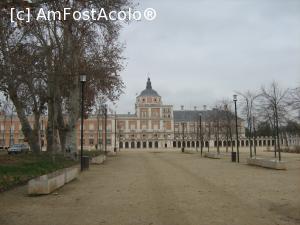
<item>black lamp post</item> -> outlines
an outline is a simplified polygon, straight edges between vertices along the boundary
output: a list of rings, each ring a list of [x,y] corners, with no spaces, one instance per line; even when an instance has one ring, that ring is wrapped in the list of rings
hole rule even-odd
[[[233,99],[235,106],[235,112],[236,128],[236,140],[237,156],[237,161],[239,164],[239,144],[238,129],[238,125],[237,110],[237,95],[233,95]]]
[[[13,125],[13,107],[11,108],[10,123],[10,137],[9,141],[10,139],[9,143],[9,147],[11,147],[12,144],[13,146],[14,141],[14,137],[12,125]]]
[[[105,103],[104,108],[104,133],[105,131],[104,136],[104,151],[106,155],[107,153],[107,106]]]
[[[115,135],[114,146],[114,152],[117,152],[117,143],[116,145],[117,141],[117,115],[115,111],[115,129],[114,127],[115,132],[114,137]]]
[[[41,128],[40,135],[40,139],[41,145],[40,143],[41,151],[43,150],[44,142],[44,129],[43,118],[42,116],[41,123]]]
[[[181,149],[183,153],[185,149],[185,146],[184,139],[185,141],[184,136],[184,122],[182,122],[182,149]]]
[[[253,122],[253,127],[254,141],[254,155],[256,158],[256,147],[257,143],[256,136],[256,131],[255,122],[255,118],[254,115],[252,120]]]
[[[202,157],[203,151],[203,146],[202,141],[203,143],[202,127],[202,117],[200,113],[199,116],[199,124],[200,128],[199,126],[200,136],[200,143],[201,155]]]
[[[84,168],[83,167],[83,132],[84,116],[84,85],[86,81],[86,75],[82,75],[80,76],[81,90],[81,145],[80,158],[81,166],[81,170],[82,172]]]

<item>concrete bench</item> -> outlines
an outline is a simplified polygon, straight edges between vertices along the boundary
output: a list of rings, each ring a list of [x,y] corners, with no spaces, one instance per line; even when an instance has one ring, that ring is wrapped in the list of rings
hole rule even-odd
[[[205,152],[204,156],[207,158],[218,159],[222,158],[221,157],[220,154],[219,154],[215,152]]]
[[[106,160],[106,156],[104,155],[98,155],[100,156],[93,157],[91,160],[91,164],[101,164]]]
[[[65,184],[68,183],[77,177],[79,173],[79,169],[76,167],[70,167],[72,168],[67,168],[60,170],[54,172],[49,174],[43,175],[39,177],[33,179],[28,182],[28,194],[31,195],[37,195],[48,194],[61,187]]]
[[[65,184],[68,183],[78,177],[79,173],[79,168],[77,167],[69,167],[71,168],[67,168],[63,169],[65,170]]]
[[[117,153],[113,151],[108,151],[107,154],[107,156],[113,156],[117,155]]]
[[[252,165],[268,168],[272,169],[281,170],[286,170],[286,162],[284,161],[280,161],[276,159],[257,158],[256,158],[255,157],[251,158],[248,158],[247,160],[247,164]]]

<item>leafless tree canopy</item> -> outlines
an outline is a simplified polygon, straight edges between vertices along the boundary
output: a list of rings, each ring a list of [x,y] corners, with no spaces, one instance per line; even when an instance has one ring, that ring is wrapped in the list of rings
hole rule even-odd
[[[6,4],[1,4],[0,15],[0,91],[10,98],[14,104],[22,125],[22,130],[32,149],[37,152],[40,150],[39,141],[39,117],[44,113],[48,113],[47,141],[48,150],[53,151],[59,149],[65,150],[66,146],[74,152],[77,150],[76,143],[76,125],[79,115],[80,107],[79,103],[80,91],[79,77],[82,73],[87,75],[86,94],[87,98],[85,104],[87,110],[91,110],[96,96],[100,93],[110,100],[115,101],[122,94],[123,83],[120,77],[120,73],[123,68],[123,63],[122,51],[124,47],[118,40],[121,24],[117,21],[100,20],[96,21],[75,21],[70,18],[66,20],[34,20],[30,23],[21,22],[11,23],[9,9]],[[80,11],[96,8],[119,11],[131,4],[129,0],[95,1],[73,1],[61,0],[59,1],[36,1],[32,8],[32,15],[36,14],[41,7],[47,10],[61,11],[65,8],[71,8]],[[34,127],[31,127],[27,117],[28,113],[34,115],[35,120]],[[20,9],[25,5],[20,4],[16,6]],[[69,115],[65,121],[65,113]]]

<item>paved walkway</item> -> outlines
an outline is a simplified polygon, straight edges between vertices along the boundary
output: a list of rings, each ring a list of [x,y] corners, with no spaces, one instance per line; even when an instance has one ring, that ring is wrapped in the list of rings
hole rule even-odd
[[[30,197],[26,195],[26,185],[4,193],[0,194],[0,225],[7,225],[78,225],[174,225],[195,225],[199,224],[208,225],[271,225],[275,224],[286,225],[300,224],[300,156],[291,158],[291,166],[288,171],[277,171],[231,163],[226,159],[217,160],[201,158],[199,154],[183,154],[179,152],[122,152],[117,156],[108,158],[104,165],[92,166],[88,172],[84,172],[77,180],[72,182],[51,195],[36,197]]]

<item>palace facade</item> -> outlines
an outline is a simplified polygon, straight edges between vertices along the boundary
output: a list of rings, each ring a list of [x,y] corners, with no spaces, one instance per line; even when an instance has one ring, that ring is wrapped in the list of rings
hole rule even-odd
[[[162,149],[186,147],[195,149],[199,148],[201,143],[203,147],[226,147],[235,146],[236,132],[234,115],[225,109],[215,109],[207,110],[205,106],[202,110],[185,110],[182,105],[181,110],[174,110],[172,105],[163,104],[163,99],[152,87],[150,78],[148,78],[145,89],[136,97],[135,108],[135,112],[126,114],[113,114],[91,115],[84,122],[83,130],[84,132],[84,137],[83,141],[85,149],[95,149],[96,147],[109,150],[118,149],[149,149],[158,148]],[[10,116],[3,113],[0,116],[0,146],[9,146],[16,143],[24,143],[24,138],[21,129],[21,125],[17,116]],[[251,143],[245,138],[245,132],[244,121],[238,117],[238,130],[240,141],[239,146],[247,146]],[[255,143],[258,147],[270,146],[274,145],[274,140],[269,137],[258,137]],[[47,116],[41,119],[41,146],[46,146],[45,130],[47,126]],[[77,129],[77,143],[80,147],[80,126],[78,120]],[[286,140],[286,144],[300,144],[298,139]],[[33,119],[29,116],[29,120],[33,125]]]

